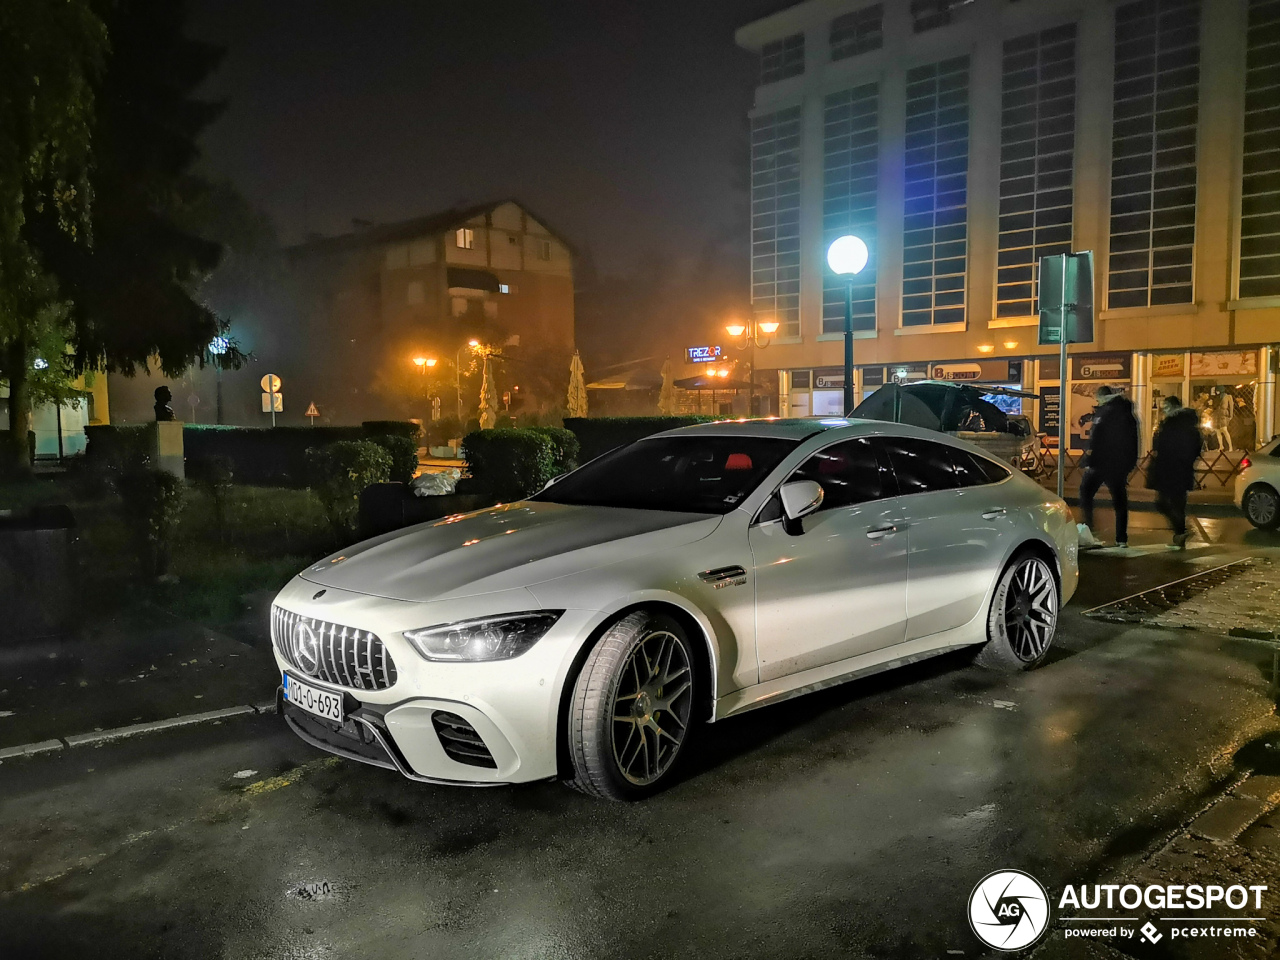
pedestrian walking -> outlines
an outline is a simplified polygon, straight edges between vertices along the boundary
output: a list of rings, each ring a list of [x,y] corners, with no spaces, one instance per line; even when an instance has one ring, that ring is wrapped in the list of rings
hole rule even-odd
[[[1195,487],[1194,465],[1201,453],[1203,445],[1197,411],[1183,406],[1178,396],[1167,396],[1162,401],[1163,419],[1155,435],[1153,443],[1153,456],[1147,474],[1147,487],[1157,492],[1156,507],[1169,521],[1173,535],[1173,546],[1184,550],[1188,536],[1186,525],[1186,511],[1188,492]]]
[[[1139,429],[1132,402],[1118,390],[1104,384],[1097,388],[1094,396],[1097,401],[1085,459],[1085,469],[1080,488],[1080,501],[1084,520],[1078,527],[1080,544],[1084,547],[1098,547],[1102,543],[1092,532],[1094,498],[1101,486],[1105,484],[1112,499],[1115,513],[1116,546],[1127,547],[1127,527],[1128,513],[1127,490],[1128,477],[1137,464]]]

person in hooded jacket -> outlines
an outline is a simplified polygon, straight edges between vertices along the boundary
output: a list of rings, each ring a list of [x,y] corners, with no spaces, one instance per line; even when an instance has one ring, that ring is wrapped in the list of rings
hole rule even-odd
[[[1080,501],[1084,522],[1078,525],[1079,540],[1082,547],[1100,546],[1101,542],[1092,532],[1094,499],[1100,487],[1105,483],[1112,498],[1115,515],[1117,547],[1127,547],[1127,527],[1128,513],[1127,490],[1128,477],[1137,465],[1139,429],[1132,402],[1118,390],[1104,384],[1099,386],[1095,393],[1096,406],[1085,462],[1086,467],[1080,488]]]
[[[1156,507],[1169,521],[1173,534],[1173,546],[1184,550],[1188,535],[1186,525],[1186,511],[1188,492],[1195,487],[1195,464],[1201,453],[1203,444],[1197,412],[1193,409],[1184,407],[1177,396],[1167,396],[1162,401],[1163,419],[1154,437],[1152,460],[1148,469],[1147,487],[1157,492]]]

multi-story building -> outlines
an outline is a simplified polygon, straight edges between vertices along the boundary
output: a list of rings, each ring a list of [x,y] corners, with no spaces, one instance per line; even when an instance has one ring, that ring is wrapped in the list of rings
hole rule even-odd
[[[474,416],[481,383],[467,345],[472,338],[502,350],[503,358],[493,362],[500,403],[506,394],[513,408],[562,405],[574,343],[573,255],[568,243],[517,202],[505,200],[389,224],[366,225],[348,234],[313,239],[285,251],[285,263],[268,303],[231,319],[231,332],[254,358],[244,369],[224,372],[220,386],[213,368],[191,369],[179,381],[167,381],[154,369],[150,377],[111,377],[113,419],[119,423],[152,419],[153,391],[160,384],[170,385],[177,419],[213,423],[217,418],[215,396],[223,393],[223,423],[269,426],[272,416],[262,411],[260,378],[271,372],[282,378],[283,409],[276,422],[307,425],[311,409],[319,422],[345,424],[386,417],[430,417],[428,394],[444,401],[433,405],[436,414]],[[431,368],[414,365],[414,359],[433,360]]]
[[[1276,383],[1280,338],[1280,1],[1251,0],[806,0],[740,28],[736,42],[759,55],[759,82],[751,115],[752,302],[756,320],[777,320],[781,329],[756,363],[778,371],[780,406],[795,415],[838,413],[841,406],[845,285],[826,268],[825,251],[832,238],[851,232],[868,242],[870,263],[854,280],[855,392],[859,397],[891,379],[968,378],[1038,391],[1044,399],[1024,410],[1055,437],[1063,393],[1074,447],[1079,449],[1098,382],[1121,384],[1136,399],[1149,438],[1161,397],[1172,393],[1203,411],[1209,448],[1250,448],[1277,431]],[[1086,249],[1095,253],[1095,341],[1073,346],[1064,385],[1054,346],[1038,346],[1038,258]]]

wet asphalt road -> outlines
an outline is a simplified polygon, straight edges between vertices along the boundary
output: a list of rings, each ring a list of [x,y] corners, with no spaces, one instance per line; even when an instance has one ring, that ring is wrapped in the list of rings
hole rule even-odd
[[[256,958],[935,957],[984,955],[967,925],[965,903],[975,882],[998,867],[1026,869],[1050,887],[1086,880],[1134,855],[1197,809],[1246,741],[1279,727],[1269,689],[1270,652],[1243,640],[1100,623],[1080,616],[1081,609],[1190,574],[1222,557],[1277,547],[1221,522],[1220,538],[1235,545],[1188,553],[1088,557],[1080,599],[1069,608],[1050,663],[1014,678],[986,673],[953,654],[709,727],[683,782],[647,803],[625,806],[592,801],[553,783],[488,790],[447,789],[412,783],[379,769],[323,758],[264,715],[0,766],[0,958]]]

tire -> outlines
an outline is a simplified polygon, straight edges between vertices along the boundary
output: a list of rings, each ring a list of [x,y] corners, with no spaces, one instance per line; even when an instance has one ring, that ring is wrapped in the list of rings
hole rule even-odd
[[[1242,498],[1241,505],[1246,518],[1256,528],[1262,530],[1273,530],[1280,526],[1280,494],[1268,485],[1259,483],[1249,486]]]
[[[577,680],[569,707],[568,742],[574,774],[568,785],[591,796],[618,801],[637,800],[662,790],[674,779],[673,772],[686,752],[694,726],[695,698],[699,687],[698,664],[691,641],[677,621],[666,614],[638,610],[618,620],[605,631],[587,657]]]
[[[1050,562],[1033,552],[1021,552],[1012,559],[997,580],[987,618],[987,639],[974,660],[985,667],[1006,672],[1016,672],[1031,669],[1043,661],[1055,636],[1060,608],[1060,588]]]

